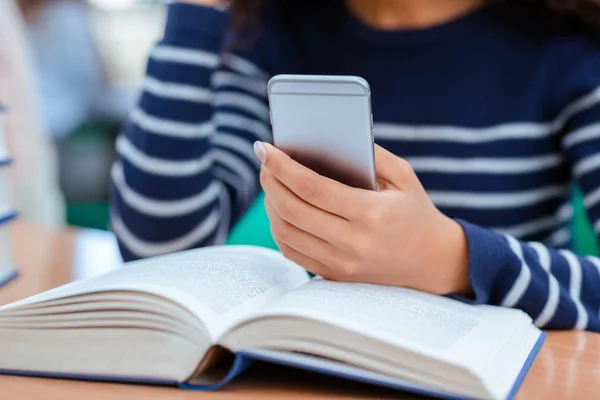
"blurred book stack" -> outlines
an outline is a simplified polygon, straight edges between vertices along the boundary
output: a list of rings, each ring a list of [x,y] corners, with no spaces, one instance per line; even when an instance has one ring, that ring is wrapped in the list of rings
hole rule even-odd
[[[6,138],[6,116],[7,110],[0,105],[0,287],[18,275],[14,263],[11,248],[11,237],[9,227],[9,222],[13,220],[16,216],[15,210],[11,204],[9,177],[6,170],[12,161],[8,150]]]

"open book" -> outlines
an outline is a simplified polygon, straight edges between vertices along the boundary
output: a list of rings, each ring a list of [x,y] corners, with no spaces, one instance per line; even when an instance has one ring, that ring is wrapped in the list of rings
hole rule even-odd
[[[223,246],[189,251],[126,264],[121,269],[86,280],[77,281],[0,308],[0,373],[176,384],[185,387],[216,389],[230,381],[254,360],[262,360],[405,390],[444,397],[505,399],[512,396],[541,344],[543,335],[522,311],[486,306],[471,306],[449,299],[400,288],[363,284],[336,283],[317,278],[310,280],[305,271],[275,251],[249,246]]]

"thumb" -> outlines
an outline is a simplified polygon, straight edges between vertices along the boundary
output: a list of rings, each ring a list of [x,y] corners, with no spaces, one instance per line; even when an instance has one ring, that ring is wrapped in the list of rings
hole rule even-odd
[[[376,172],[379,189],[387,189],[391,186],[401,189],[405,186],[414,175],[412,168],[408,162],[376,144],[375,145],[375,158]]]

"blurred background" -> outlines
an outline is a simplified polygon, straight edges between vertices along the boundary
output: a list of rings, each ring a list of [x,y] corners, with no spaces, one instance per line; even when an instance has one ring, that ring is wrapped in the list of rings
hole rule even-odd
[[[115,157],[114,142],[130,110],[135,106],[149,50],[162,36],[166,14],[165,0],[0,0],[0,104],[6,104],[15,120],[8,130],[8,140],[13,142],[13,186],[20,192],[14,201],[23,217],[47,225],[81,227],[76,257],[93,269],[113,266],[120,262],[116,241],[109,231],[110,168]],[[581,205],[581,196],[576,192],[573,226],[576,250],[583,254],[598,254],[595,236]],[[4,90],[24,68],[31,73],[20,81],[29,81],[31,104],[15,104],[21,93],[22,85],[13,84],[14,91]],[[19,57],[23,60],[11,69],[6,64]],[[33,152],[38,144],[43,144],[47,151]],[[39,124],[32,124],[32,120],[39,120]]]
[[[14,160],[7,174],[11,195],[11,205],[16,207],[20,220],[34,227],[61,231],[74,227],[75,238],[74,255],[75,277],[93,275],[120,266],[121,259],[115,237],[109,230],[110,168],[115,157],[114,142],[137,98],[150,48],[160,39],[164,26],[166,1],[152,0],[0,0],[0,105],[6,106],[8,113],[4,126],[8,150]]]
[[[109,180],[110,167],[114,157],[114,141],[129,111],[134,105],[143,75],[149,49],[161,36],[165,14],[164,1],[124,0],[17,0],[25,21],[27,38],[35,76],[36,92],[42,117],[48,134],[56,146],[60,187],[66,204],[66,222],[71,225],[106,230],[108,221]]]

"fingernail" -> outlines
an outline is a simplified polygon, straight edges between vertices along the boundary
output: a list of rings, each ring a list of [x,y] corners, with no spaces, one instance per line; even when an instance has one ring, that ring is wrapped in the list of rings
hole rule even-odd
[[[264,146],[261,141],[255,141],[253,146],[256,157],[262,162],[260,163],[265,163],[267,156],[266,150]]]

